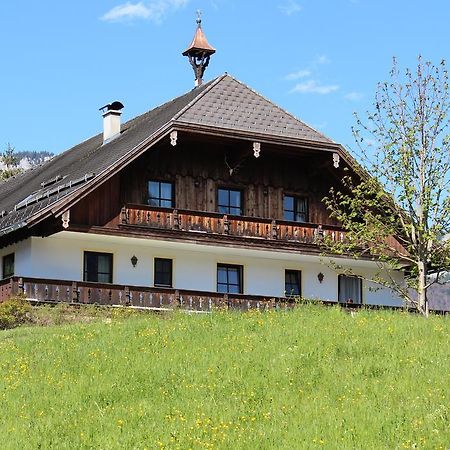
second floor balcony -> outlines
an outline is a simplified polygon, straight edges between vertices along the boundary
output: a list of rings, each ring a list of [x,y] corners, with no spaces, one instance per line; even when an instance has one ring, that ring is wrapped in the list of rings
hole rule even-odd
[[[297,245],[302,244],[316,247],[320,240],[326,236],[336,241],[345,239],[345,232],[340,228],[336,226],[275,220],[245,216],[231,215],[209,212],[175,209],[133,204],[127,204],[122,209],[119,221],[119,227],[167,232],[171,232],[186,237],[195,235],[196,239],[210,238],[245,240],[256,245],[266,243],[278,243],[278,245]]]

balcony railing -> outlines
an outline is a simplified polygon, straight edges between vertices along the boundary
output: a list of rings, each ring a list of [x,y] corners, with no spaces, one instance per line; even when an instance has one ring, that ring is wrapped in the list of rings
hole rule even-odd
[[[153,207],[142,205],[127,205],[122,208],[120,221],[121,225],[128,225],[176,231],[184,231],[217,235],[281,241],[296,243],[313,244],[321,237],[327,236],[333,240],[337,241],[345,239],[345,233],[338,227],[325,225],[293,222],[231,215],[225,215],[212,212],[206,212]]]
[[[0,303],[12,295],[24,295],[27,299],[38,302],[64,303],[75,304],[92,304],[112,306],[129,306],[159,310],[171,310],[177,308],[195,311],[210,311],[215,308],[247,310],[251,309],[266,310],[276,307],[286,309],[293,307],[293,301],[285,298],[275,298],[260,296],[253,296],[238,294],[225,294],[214,292],[208,292],[167,288],[156,288],[140,286],[130,286],[89,282],[81,282],[21,277],[12,277],[0,281]]]
[[[30,301],[37,303],[64,303],[74,305],[91,304],[109,306],[130,306],[144,309],[169,311],[176,309],[198,312],[210,312],[216,309],[254,310],[267,311],[272,309],[281,310],[288,310],[297,305],[295,299],[236,294],[223,294],[215,292],[210,292],[165,288],[157,288],[138,286],[131,286],[62,280],[57,280],[21,277],[14,276],[0,281],[0,303],[13,295],[23,295]],[[342,307],[349,309],[369,308],[374,309],[388,309],[401,310],[403,307],[370,305],[351,303],[338,303],[334,301],[310,301],[314,303],[319,303],[326,306],[333,306],[338,304]],[[450,303],[431,295],[430,302],[430,310],[440,313],[450,313]]]

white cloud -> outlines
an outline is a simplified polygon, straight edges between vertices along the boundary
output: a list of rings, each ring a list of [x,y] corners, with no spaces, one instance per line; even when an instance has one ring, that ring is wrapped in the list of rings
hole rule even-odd
[[[364,94],[359,92],[354,91],[346,94],[344,96],[345,99],[356,102],[361,100],[364,96]]]
[[[324,95],[337,91],[340,87],[337,85],[323,85],[319,83],[315,80],[308,80],[297,84],[291,89],[290,93],[312,93]]]
[[[155,0],[145,3],[141,1],[137,3],[126,2],[113,8],[104,14],[101,18],[101,20],[112,22],[118,22],[131,21],[135,19],[148,19],[159,24],[168,13],[173,12],[187,4],[191,0]]]
[[[316,57],[313,62],[314,65],[319,65],[328,64],[332,61],[325,55],[320,55]]]
[[[280,5],[279,8],[284,14],[288,15],[288,16],[299,12],[303,9],[301,5],[298,2],[294,0],[287,0],[284,4]]]
[[[285,80],[296,80],[298,79],[307,77],[311,75],[311,72],[308,70],[298,70],[298,71],[290,73],[289,74],[285,76]]]

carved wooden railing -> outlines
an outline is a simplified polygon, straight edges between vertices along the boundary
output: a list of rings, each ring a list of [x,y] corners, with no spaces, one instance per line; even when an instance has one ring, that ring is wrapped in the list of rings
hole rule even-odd
[[[345,239],[345,233],[339,227],[305,223],[301,224],[294,222],[230,215],[225,215],[212,212],[206,212],[153,207],[142,205],[127,205],[122,208],[120,222],[123,225],[146,227],[176,231],[183,231],[230,236],[303,243],[314,243],[318,238],[327,236],[334,240],[341,240]]]
[[[0,303],[13,295],[24,295],[28,300],[40,303],[65,303],[73,305],[88,304],[94,304],[108,306],[129,306],[157,310],[167,310],[180,309],[198,312],[210,312],[218,308],[224,309],[253,310],[267,311],[273,309],[285,310],[293,308],[296,304],[294,299],[235,294],[226,294],[188,290],[107,284],[21,277],[11,277],[0,281]],[[430,310],[441,313],[450,312],[450,302],[447,298],[434,298],[433,290],[429,291]],[[377,309],[404,309],[400,307],[348,303],[339,303],[340,306],[350,309],[368,308]],[[325,306],[338,305],[337,301],[316,301]]]
[[[273,308],[280,308],[287,309],[293,306],[293,301],[285,298],[275,298],[259,296],[252,296],[237,294],[223,294],[215,292],[205,292],[189,290],[181,290],[166,288],[157,288],[138,286],[131,286],[85,282],[18,277],[12,277],[0,281],[0,303],[12,295],[20,294],[31,300],[39,302],[48,302],[78,304],[88,304],[128,306],[155,309],[171,309],[178,308],[196,311],[210,311],[215,308],[227,308],[245,310],[253,309],[266,310]]]

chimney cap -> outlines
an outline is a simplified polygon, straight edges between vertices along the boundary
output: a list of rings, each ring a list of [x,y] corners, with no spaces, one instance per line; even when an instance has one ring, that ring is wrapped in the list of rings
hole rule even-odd
[[[124,106],[121,102],[117,101],[114,101],[113,103],[107,104],[100,108],[98,109],[104,113],[108,112],[109,111],[119,111],[124,108]]]

